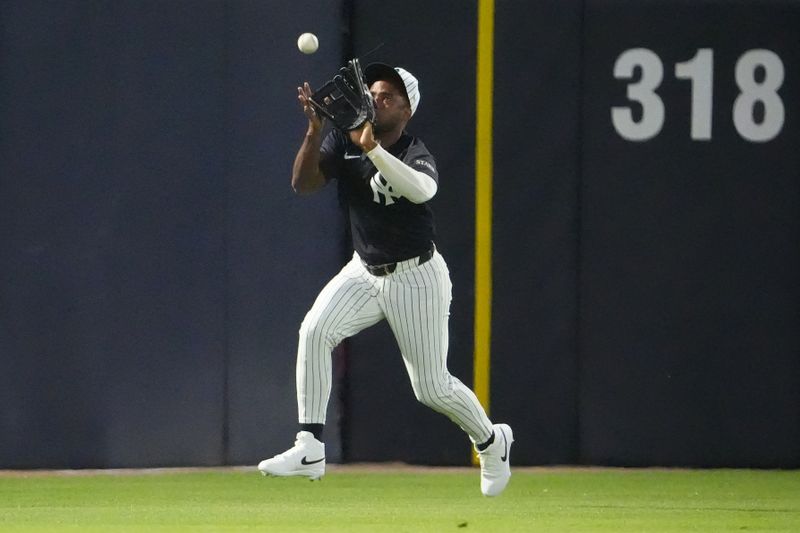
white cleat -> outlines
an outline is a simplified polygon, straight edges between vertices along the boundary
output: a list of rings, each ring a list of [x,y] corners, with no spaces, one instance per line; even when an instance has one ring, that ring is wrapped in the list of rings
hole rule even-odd
[[[497,496],[505,489],[511,476],[510,465],[510,446],[514,442],[512,429],[506,424],[494,424],[493,428],[495,437],[494,442],[483,451],[478,453],[481,467],[481,491],[486,496]]]
[[[268,459],[261,461],[258,466],[258,470],[264,475],[281,476],[305,476],[312,480],[319,480],[325,474],[325,445],[314,437],[312,433],[305,431],[301,431],[296,436],[295,445],[287,451]]]

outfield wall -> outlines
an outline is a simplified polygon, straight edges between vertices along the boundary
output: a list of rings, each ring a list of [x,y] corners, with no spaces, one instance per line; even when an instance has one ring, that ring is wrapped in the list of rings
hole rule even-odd
[[[387,19],[386,4],[372,1],[314,2],[190,0],[125,2],[5,2],[0,7],[0,175],[3,209],[0,311],[0,468],[249,464],[290,444],[295,430],[294,353],[298,326],[316,294],[348,256],[345,230],[334,189],[312,197],[295,197],[288,185],[292,159],[305,127],[293,95],[300,80],[321,84],[344,59],[384,44],[371,58],[407,67],[421,79],[422,101],[409,130],[421,136],[437,158],[442,186],[433,202],[442,252],[453,277],[450,369],[471,383],[473,353],[476,42],[478,4],[411,0]],[[502,0],[495,3],[493,269],[490,414],[515,427],[517,464],[563,464],[800,467],[800,248],[799,1],[752,1]],[[343,344],[334,360],[337,379],[326,432],[330,460],[466,464],[470,453],[459,429],[415,402],[389,328],[380,325]],[[302,31],[315,31],[323,44],[317,55],[300,56],[293,43]]]
[[[181,0],[177,2],[131,1],[4,2],[1,7],[0,146],[4,204],[0,364],[0,464],[9,467],[97,467],[242,464],[291,441],[295,432],[294,357],[298,326],[310,302],[343,255],[343,224],[333,189],[313,198],[297,198],[288,186],[293,154],[306,129],[295,100],[297,82],[340,63],[341,12],[320,9],[317,1],[285,2],[286,10],[267,3]],[[301,62],[294,41],[310,19],[326,47]],[[337,425],[329,429],[332,457],[339,457]],[[332,405],[332,420],[338,417],[338,404]]]

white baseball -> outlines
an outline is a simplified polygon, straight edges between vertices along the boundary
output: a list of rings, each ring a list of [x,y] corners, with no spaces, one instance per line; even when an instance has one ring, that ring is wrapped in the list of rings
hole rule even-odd
[[[304,33],[299,36],[297,43],[298,48],[302,53],[307,54],[312,54],[316,52],[319,46],[319,42],[317,36],[312,33]]]

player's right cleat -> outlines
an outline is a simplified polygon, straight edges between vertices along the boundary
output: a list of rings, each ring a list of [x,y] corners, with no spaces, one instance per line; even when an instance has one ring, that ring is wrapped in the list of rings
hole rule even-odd
[[[312,480],[320,479],[325,474],[325,445],[314,437],[312,433],[305,431],[301,431],[296,436],[295,445],[287,451],[268,459],[261,461],[258,466],[258,470],[264,475],[281,476],[305,476]]]
[[[483,452],[478,452],[481,468],[481,491],[486,496],[496,496],[503,492],[511,476],[510,467],[510,447],[514,440],[511,428],[506,424],[493,424],[494,440]]]

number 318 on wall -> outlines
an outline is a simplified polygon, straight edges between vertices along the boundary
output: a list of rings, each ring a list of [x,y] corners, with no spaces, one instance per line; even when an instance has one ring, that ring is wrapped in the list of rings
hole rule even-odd
[[[762,49],[747,50],[740,56],[735,67],[735,81],[740,91],[733,104],[733,123],[738,133],[745,139],[752,142],[768,142],[781,132],[785,117],[784,104],[777,92],[784,80],[784,66],[779,56],[770,50]],[[641,118],[635,122],[630,106],[611,107],[612,124],[620,136],[629,141],[644,141],[654,137],[662,130],[665,114],[664,103],[656,92],[663,79],[663,62],[653,51],[643,48],[628,49],[618,57],[614,66],[614,78],[623,80],[632,79],[636,68],[641,68],[640,80],[627,84],[627,97],[630,101],[640,103],[642,110]],[[690,61],[675,64],[675,78],[691,81],[691,138],[695,140],[710,140],[712,128],[713,72],[713,49],[701,48]],[[763,119],[757,120],[755,114],[757,106],[761,106]]]

